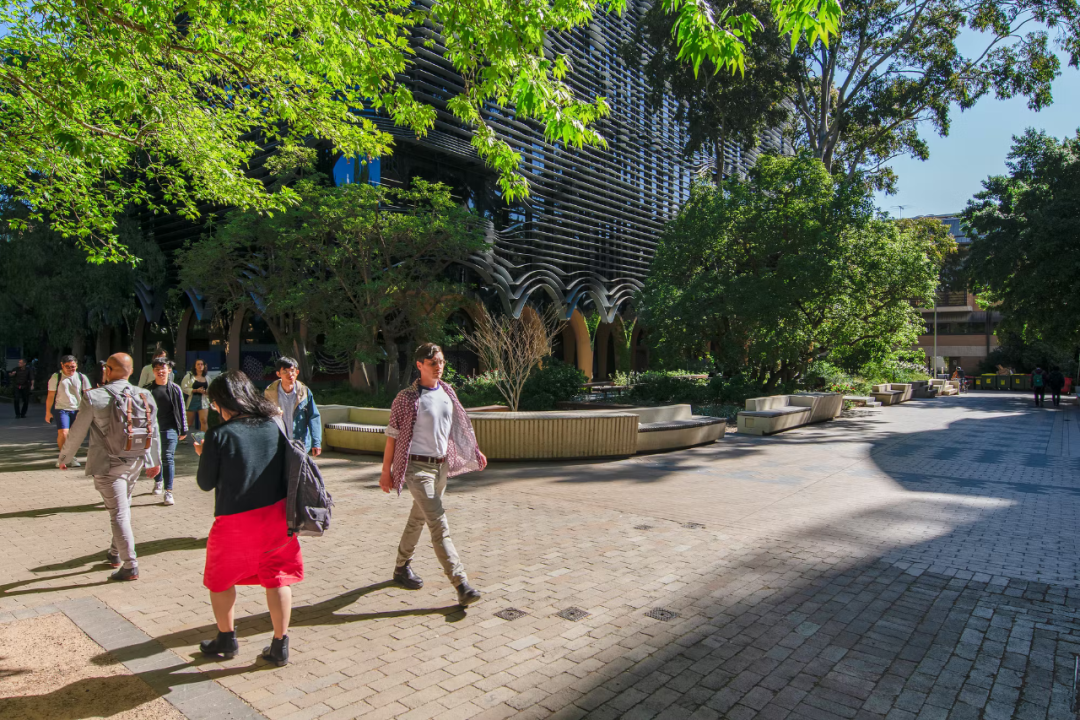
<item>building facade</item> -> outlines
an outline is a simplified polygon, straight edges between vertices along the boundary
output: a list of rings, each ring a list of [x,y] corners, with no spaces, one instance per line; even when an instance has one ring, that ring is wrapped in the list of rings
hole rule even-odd
[[[935,305],[919,307],[925,324],[925,332],[919,337],[917,348],[924,351],[929,359],[936,355],[943,358],[943,364],[950,373],[957,368],[962,368],[966,374],[975,374],[980,362],[999,345],[995,330],[1001,319],[1000,312],[979,309],[974,295],[964,283],[950,282],[947,275],[938,290]],[[922,216],[941,220],[949,229],[957,243],[960,264],[966,255],[972,239],[958,214]],[[935,318],[936,322],[936,344],[935,339]]]
[[[322,169],[338,183],[367,182],[404,186],[417,177],[447,183],[460,200],[485,219],[491,250],[470,258],[458,277],[474,287],[485,300],[516,316],[530,307],[554,302],[569,322],[559,352],[591,376],[607,377],[617,365],[631,370],[645,362],[639,327],[629,331],[628,303],[645,280],[662,227],[688,197],[691,184],[701,174],[712,172],[713,157],[683,158],[684,130],[674,119],[676,107],[670,100],[657,110],[645,106],[646,82],[641,70],[623,64],[618,47],[631,39],[645,2],[630,0],[623,15],[599,14],[589,27],[549,37],[550,50],[568,55],[573,70],[567,80],[581,98],[605,97],[612,112],[596,125],[607,147],[570,148],[548,142],[540,125],[517,119],[511,109],[490,106],[486,119],[522,156],[521,171],[530,184],[530,196],[513,204],[503,201],[495,178],[470,146],[471,134],[446,108],[446,100],[461,90],[461,79],[442,57],[438,34],[429,33],[417,41],[415,62],[407,77],[413,94],[437,110],[434,128],[421,139],[395,127],[389,119],[376,117],[374,122],[396,139],[393,155],[369,161],[343,157],[331,147],[321,146]],[[198,338],[199,346],[229,348],[226,365],[241,367],[246,345],[259,345],[259,353],[266,354],[265,334],[246,317],[229,325],[243,328],[255,341]],[[198,234],[201,229],[179,218],[148,218],[149,229],[167,254]],[[182,329],[207,327],[211,320],[196,288],[189,288],[190,312]],[[744,173],[759,154],[729,147],[730,173]],[[156,321],[161,289],[146,288],[141,295],[149,324]],[[763,137],[763,148],[783,150],[781,133],[775,130]],[[190,350],[177,347],[178,361],[184,365]],[[263,157],[254,160],[252,173],[260,173]],[[418,42],[433,39],[434,48]],[[586,319],[599,316],[600,325]],[[144,337],[135,346],[149,345]]]

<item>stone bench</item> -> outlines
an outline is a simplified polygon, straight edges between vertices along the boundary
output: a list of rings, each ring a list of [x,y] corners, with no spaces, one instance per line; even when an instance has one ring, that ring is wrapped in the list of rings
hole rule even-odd
[[[936,389],[938,396],[951,396],[959,394],[959,380],[930,379],[929,384]]]
[[[492,412],[469,414],[480,449],[492,460],[553,459],[621,457],[632,455],[637,451],[638,416],[627,412],[583,411],[557,411],[553,412]]]
[[[385,450],[386,440],[385,430],[390,418],[390,409],[364,408],[331,405],[319,407],[323,425],[323,443],[325,447],[345,452],[372,453],[382,454]]]
[[[725,419],[706,416],[693,415],[689,403],[663,406],[625,409],[621,411],[636,414],[639,419],[637,443],[637,452],[642,453],[666,451],[711,443],[723,438],[726,431],[727,423]]]
[[[746,399],[746,410],[739,412],[737,418],[739,432],[751,435],[769,435],[799,426],[830,420],[840,416],[843,408],[843,397],[838,393],[801,393],[793,395],[781,395]]]
[[[863,396],[847,395],[843,397],[843,401],[850,402],[859,407],[865,407],[872,408],[881,407],[881,403],[875,400],[874,396]]]
[[[872,386],[872,394],[877,401],[884,405],[895,405],[912,399],[912,389],[910,384],[896,383],[886,383]]]

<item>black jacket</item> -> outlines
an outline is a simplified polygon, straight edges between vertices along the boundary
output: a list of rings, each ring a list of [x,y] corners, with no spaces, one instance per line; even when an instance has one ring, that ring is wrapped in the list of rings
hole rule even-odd
[[[233,418],[207,431],[197,473],[197,484],[203,491],[215,491],[215,516],[236,514],[273,505],[287,497],[286,460],[286,438],[272,419]]]
[[[1046,380],[1047,385],[1054,391],[1059,391],[1064,387],[1065,381],[1064,375],[1059,371],[1055,370],[1050,372],[1047,377]]]
[[[166,386],[173,410],[175,425],[181,436],[187,435],[189,430],[188,426],[183,393],[179,385],[170,381]],[[153,392],[156,383],[150,382],[143,389]]]

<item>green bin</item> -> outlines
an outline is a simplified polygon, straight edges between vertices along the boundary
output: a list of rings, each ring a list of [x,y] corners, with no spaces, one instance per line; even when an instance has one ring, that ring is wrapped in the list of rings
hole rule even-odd
[[[995,390],[1009,390],[1010,378],[1011,376],[1007,375],[996,375],[995,378]]]
[[[1014,376],[1013,374],[1012,389],[1018,391],[1025,391],[1031,389],[1031,375],[1019,374]]]

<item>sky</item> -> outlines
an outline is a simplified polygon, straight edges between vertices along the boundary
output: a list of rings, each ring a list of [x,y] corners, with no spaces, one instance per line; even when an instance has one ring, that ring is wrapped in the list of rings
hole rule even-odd
[[[931,126],[925,125],[920,133],[928,141],[930,156],[926,162],[906,157],[896,159],[890,163],[899,177],[898,192],[890,197],[878,192],[876,199],[879,208],[894,217],[911,217],[930,214],[951,214],[961,211],[973,195],[982,189],[981,183],[987,176],[1007,173],[1005,162],[1015,135],[1022,134],[1027,127],[1045,130],[1056,137],[1074,136],[1080,124],[1080,71],[1067,65],[1067,59],[1061,54],[1062,74],[1053,84],[1054,103],[1040,112],[1029,110],[1023,97],[1000,102],[991,95],[985,97],[971,109],[962,113],[954,108],[949,136],[940,138]]]

